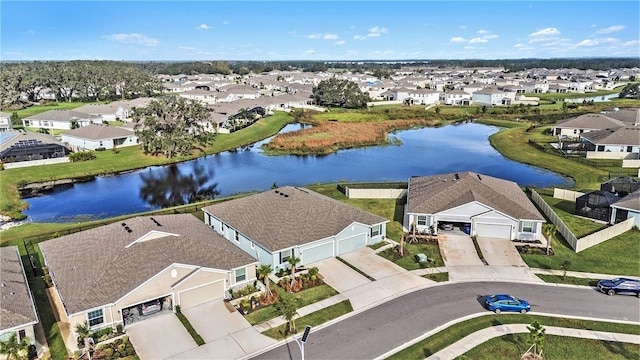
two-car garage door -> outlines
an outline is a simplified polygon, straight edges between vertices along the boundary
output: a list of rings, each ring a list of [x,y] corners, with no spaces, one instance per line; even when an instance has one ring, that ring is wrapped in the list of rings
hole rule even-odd
[[[482,237],[496,238],[505,239],[511,239],[511,225],[483,224],[479,223],[481,224],[476,224],[476,235]]]

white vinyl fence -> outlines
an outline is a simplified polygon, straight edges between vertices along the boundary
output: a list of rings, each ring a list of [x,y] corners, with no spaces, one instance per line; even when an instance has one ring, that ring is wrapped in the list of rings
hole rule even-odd
[[[554,192],[553,197],[559,199],[567,200],[570,201],[575,202],[577,198],[583,195],[584,195],[584,193],[575,191],[557,188],[554,188]]]
[[[345,194],[348,198],[361,199],[397,199],[402,197],[407,194],[407,189],[362,189],[345,187]]]

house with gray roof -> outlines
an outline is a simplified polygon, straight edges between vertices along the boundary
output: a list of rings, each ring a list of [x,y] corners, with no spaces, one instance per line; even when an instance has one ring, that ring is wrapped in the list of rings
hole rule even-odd
[[[578,138],[581,134],[602,129],[622,127],[626,124],[622,121],[603,114],[591,113],[593,114],[587,114],[581,115],[567,119],[558,123],[554,127],[554,135],[561,137]]]
[[[68,161],[69,150],[63,143],[51,136],[46,134],[22,131],[12,131],[0,133],[0,161],[5,164],[5,168],[9,168],[10,163],[23,163],[17,166],[12,167],[28,166],[27,163],[34,165],[40,165],[47,161],[64,162]]]
[[[611,205],[611,212],[610,223],[613,224],[618,223],[630,218],[634,218],[634,224],[636,227],[640,227],[640,189],[639,189],[623,197],[618,201]]]
[[[0,341],[6,341],[11,335],[15,333],[19,341],[27,337],[30,344],[36,344],[36,340],[34,326],[39,322],[38,315],[36,310],[33,296],[29,287],[27,279],[17,246],[0,247]]]
[[[102,117],[98,115],[93,115],[72,110],[62,110],[56,109],[43,112],[38,114],[23,118],[22,120],[24,127],[40,128],[47,129],[53,129],[68,130],[72,129],[72,123],[76,123],[80,127],[92,124],[97,124],[102,123]]]
[[[640,126],[630,127],[632,126],[622,126],[624,127],[611,128],[583,133],[581,136],[583,142],[589,158],[605,158],[640,159]],[[614,153],[616,157],[610,156]]]
[[[301,258],[301,265],[307,265],[328,258],[342,255],[360,248],[382,241],[386,235],[386,219],[346,204],[305,188],[288,186],[204,207],[205,222],[216,232],[263,264],[270,264],[275,269],[288,267],[288,257],[293,256]]]
[[[70,146],[74,151],[83,150],[110,149],[130,146],[134,146],[138,144],[138,139],[133,130],[126,128],[113,126],[92,124],[90,125],[74,129],[61,134],[61,140]]]
[[[93,330],[123,324],[123,314],[134,314],[136,321],[144,319],[150,312],[165,311],[170,312],[178,305],[185,309],[210,301],[222,300],[230,289],[240,288],[255,281],[256,260],[211,230],[202,221],[190,214],[136,217],[39,243],[45,263],[62,307],[58,311],[71,329],[86,321]],[[66,346],[75,346],[71,340]]]
[[[410,178],[408,183],[405,225],[407,229],[414,227],[420,232],[433,230],[438,231],[445,223],[465,229],[468,234],[490,238],[540,240],[544,218],[516,183],[510,181],[472,172],[459,172],[437,175]]]

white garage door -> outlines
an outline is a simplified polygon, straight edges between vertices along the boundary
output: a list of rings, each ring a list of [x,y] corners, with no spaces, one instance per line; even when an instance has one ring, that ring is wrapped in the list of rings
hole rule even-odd
[[[308,248],[302,249],[302,263],[305,265],[319,261],[333,256],[333,242],[329,242],[324,244]]]
[[[359,235],[358,235],[342,240],[338,241],[338,255],[342,255],[366,246],[366,236],[368,236],[364,233]]]
[[[224,280],[216,281],[216,282],[184,291],[179,293],[179,299],[181,308],[184,309],[198,305],[211,300],[220,299],[224,297]]]
[[[477,236],[484,237],[496,238],[505,239],[511,239],[511,225],[481,224],[476,224],[476,232]]]

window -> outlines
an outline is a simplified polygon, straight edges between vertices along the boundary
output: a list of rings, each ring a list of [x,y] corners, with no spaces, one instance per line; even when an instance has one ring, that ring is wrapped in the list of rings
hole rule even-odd
[[[527,232],[531,233],[534,232],[533,223],[534,222],[530,222],[526,221],[524,222],[522,222],[522,232]]]
[[[371,228],[371,237],[377,236],[380,235],[380,229],[381,225],[376,225]]]
[[[292,251],[290,248],[289,250],[285,250],[280,252],[280,264],[287,262],[288,257],[292,256]]]
[[[417,218],[417,225],[427,226],[427,216],[423,215],[418,215]]]
[[[242,268],[240,269],[236,269],[235,272],[235,282],[238,283],[243,281],[246,280],[246,268]]]
[[[238,242],[240,241],[239,237],[239,233],[237,230],[235,233],[235,241]]]
[[[598,147],[597,145],[597,151],[604,151],[604,147],[605,148],[603,145],[599,145]]]
[[[98,309],[100,310],[91,311],[87,313],[89,325],[90,327],[104,323],[103,309]]]
[[[632,146],[627,146],[626,152],[632,152]]]

